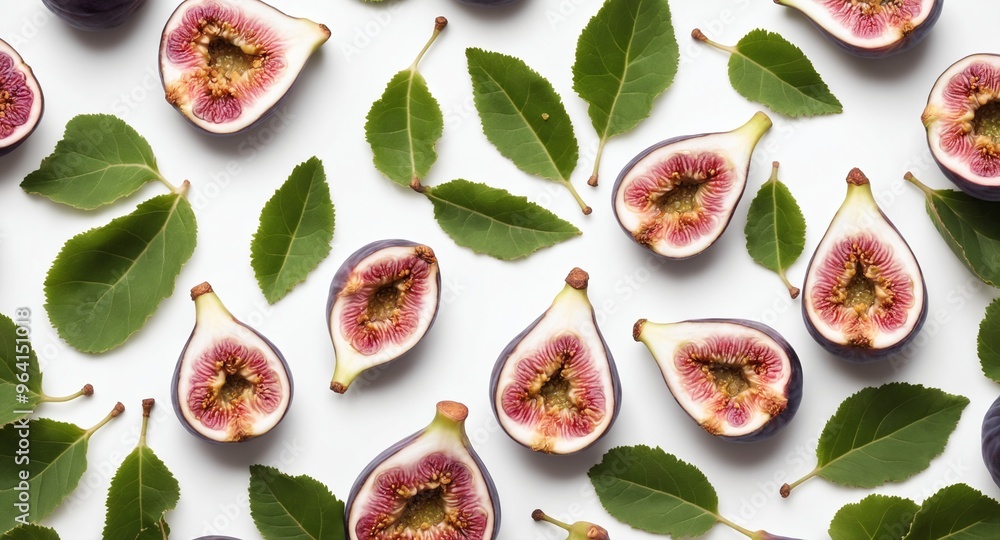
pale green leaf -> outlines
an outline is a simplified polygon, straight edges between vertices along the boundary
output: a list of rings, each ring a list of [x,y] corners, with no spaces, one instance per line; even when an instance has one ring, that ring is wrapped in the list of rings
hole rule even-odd
[[[525,197],[515,196],[504,190],[490,187],[484,184],[459,179],[431,188],[422,188],[434,206],[435,218],[448,235],[459,245],[503,260],[512,260],[528,256],[536,250],[556,244],[581,234],[577,228],[544,208],[529,201]]]
[[[272,467],[256,465],[250,467],[250,483],[249,492],[251,515],[258,529],[266,540],[345,540],[344,503],[336,498],[325,485],[305,475],[293,477],[285,474]]]
[[[176,506],[180,495],[180,485],[167,467],[146,444],[146,432],[148,421],[148,410],[144,410],[140,439],[136,447],[122,462],[111,481],[106,502],[106,515],[103,536],[104,540],[134,540],[139,538],[156,537],[157,532],[162,536],[161,526],[165,527],[164,513]],[[151,400],[148,406],[152,407]]]
[[[923,502],[914,519],[906,540],[991,540],[1000,538],[1000,503],[965,484],[956,484],[944,488]]]
[[[604,143],[611,137],[628,131],[650,115],[654,101],[672,82],[677,72],[679,61],[679,48],[672,25],[670,9],[667,0],[607,0],[601,9],[590,21],[578,38],[573,74],[574,90],[589,104],[588,113],[601,142],[591,183],[595,184]]]
[[[0,538],[0,540],[61,540],[56,531],[50,528],[32,524],[21,525],[4,533]]]
[[[34,350],[29,341],[18,343],[17,326],[12,319],[0,313],[0,426],[28,416],[28,412],[40,403],[43,396],[41,387],[42,377]],[[18,387],[21,383],[25,386],[26,392],[19,392]],[[18,397],[23,395],[25,399],[24,403],[19,403]]]
[[[20,186],[28,193],[34,193],[74,207],[89,210],[115,201],[134,192],[151,180],[163,180],[148,142],[121,119],[108,115],[78,115],[67,123],[65,134],[51,155],[45,158],[38,169],[27,176]]]
[[[734,48],[713,42],[696,30],[695,37],[731,54],[729,62],[729,78],[734,89],[749,100],[764,104],[776,112],[792,117],[842,113],[843,108],[838,99],[834,96],[808,59],[801,50],[778,34],[761,29],[755,29],[742,38]]]
[[[829,533],[832,540],[901,540],[909,529],[919,506],[909,499],[879,495],[871,495],[857,503],[845,505],[837,513],[830,524]]]
[[[91,429],[85,430],[75,425],[47,419],[21,420],[0,429],[0,460],[6,464],[0,471],[0,523],[14,524],[17,519],[34,523],[46,518],[76,488],[87,467],[87,449],[90,436],[123,410],[119,404],[112,413]],[[26,437],[30,448],[30,455],[26,457],[17,453],[21,439]],[[19,508],[21,492],[27,494],[29,504]]]
[[[314,157],[295,168],[287,180],[265,205],[261,213],[259,227],[251,242],[251,263],[261,289],[270,304],[281,299],[296,285],[304,280],[330,252],[334,229],[335,213],[322,162]]]
[[[639,445],[613,448],[606,453],[601,462],[590,469],[588,475],[604,508],[616,519],[638,529],[659,534],[668,534],[676,538],[704,535],[719,521],[717,494],[705,475],[697,468],[661,450]]]
[[[422,75],[414,69],[407,69],[396,74],[390,81],[380,99],[374,102],[368,114],[365,128],[367,141],[373,150],[375,167],[387,177],[400,185],[409,186],[412,180],[424,178],[437,158],[435,146],[443,132],[444,120],[440,106],[430,92]]]
[[[806,222],[799,206],[789,190],[777,177],[777,163],[775,163],[770,179],[763,184],[749,207],[747,223],[745,229],[747,251],[757,263],[777,273],[789,290],[793,298],[798,296],[800,290],[788,282],[784,272],[801,254],[805,244]]]
[[[46,306],[50,320],[62,338],[75,348],[85,352],[102,352],[121,345],[152,316],[161,301],[173,292],[175,280],[184,264],[193,253],[196,242],[196,221],[190,205],[182,194],[167,194],[145,201],[131,214],[115,219],[108,224],[81,234],[67,241],[52,265],[45,280]]]
[[[985,316],[980,325],[978,337],[978,354],[984,374],[995,381],[1000,383],[1000,299],[994,299],[987,308]]]

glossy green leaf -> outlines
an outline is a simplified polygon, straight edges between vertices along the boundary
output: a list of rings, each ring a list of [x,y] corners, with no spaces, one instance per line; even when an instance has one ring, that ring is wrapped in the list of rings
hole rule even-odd
[[[869,488],[906,479],[926,469],[933,458],[942,453],[969,400],[965,397],[948,394],[938,389],[903,383],[891,383],[876,387],[868,387],[846,399],[827,423],[821,435],[817,449],[818,464],[816,469],[795,483],[783,487],[782,494],[787,496],[789,490],[812,476],[820,476],[840,485]]]
[[[935,226],[955,255],[983,282],[995,287],[1000,287],[1000,220],[995,219],[1000,211],[1000,202],[982,201],[957,190],[932,190],[907,172],[905,178],[923,191],[926,197],[926,210]]]
[[[879,495],[871,495],[857,503],[845,505],[834,516],[829,529],[831,540],[901,540],[909,530],[919,506],[909,499]]]
[[[842,113],[842,105],[829,89],[808,59],[801,50],[778,34],[761,29],[751,31],[733,47],[722,45],[710,40],[697,30],[693,33],[693,37],[731,54],[729,64],[729,78],[734,89],[749,100],[764,104],[776,112],[792,117],[809,116]]]
[[[989,378],[1000,383],[1000,299],[994,299],[987,308],[985,316],[980,325],[978,337],[978,354],[984,374]]]
[[[28,525],[21,525],[8,531],[0,536],[0,540],[59,540],[60,538],[56,531],[50,528],[30,524]]]
[[[914,519],[906,540],[983,540],[1000,538],[1000,503],[965,484],[956,484],[944,488],[923,502]]]
[[[67,241],[53,263],[45,279],[46,307],[51,322],[65,342],[84,352],[102,352],[121,345],[152,316],[161,301],[173,292],[175,280],[184,264],[193,253],[196,242],[196,222],[191,206],[182,194],[167,194],[145,201],[132,213],[115,219],[108,224],[81,234]]]
[[[99,114],[76,116],[68,122],[63,139],[58,142],[53,153],[44,159],[38,169],[27,176],[20,186],[27,192],[42,195],[54,201],[83,209],[93,209],[113,202],[136,191],[146,183],[153,180],[164,181],[158,169],[152,150],[146,140],[122,120],[114,116]]]
[[[322,162],[314,157],[295,168],[287,180],[264,206],[260,218],[260,224],[251,244],[251,263],[261,289],[268,301],[273,304],[282,298],[296,285],[305,280],[309,273],[316,268],[329,253],[334,231],[335,212]]]
[[[719,521],[717,494],[705,475],[697,468],[676,458],[660,449],[640,446],[613,448],[606,453],[601,462],[590,469],[588,475],[604,508],[616,519],[638,529],[659,534],[668,534],[675,538],[704,535]]]
[[[137,446],[123,461],[111,481],[106,502],[106,515],[103,536],[104,540],[130,540],[162,534],[160,527],[165,527],[164,514],[176,506],[180,495],[179,484],[167,467],[146,444],[147,427],[152,400],[143,402],[143,416],[140,436]]]
[[[544,208],[529,201],[525,197],[515,196],[504,190],[491,187],[484,184],[457,179],[438,186],[421,188],[433,204],[435,218],[448,235],[459,245],[503,260],[512,260],[528,256],[536,250],[556,244],[581,234],[577,228]]]
[[[485,135],[504,156],[525,172],[558,182],[568,188],[585,213],[590,213],[589,207],[582,201],[570,182],[570,177],[578,162],[579,149],[570,118],[559,96],[549,81],[518,58],[470,47],[466,52],[469,72],[472,79],[475,105],[479,114]]]
[[[679,61],[679,48],[672,24],[670,9],[667,0],[608,0],[586,26],[578,39],[573,70],[574,90],[589,104],[588,113],[600,140],[591,185],[596,185],[603,148],[608,139],[631,129],[650,115],[654,101],[672,82],[677,72]]]
[[[250,466],[250,483],[249,492],[251,515],[258,529],[266,540],[345,540],[344,503],[336,498],[325,485],[305,475],[293,477],[282,473],[275,468],[258,465]]]
[[[365,128],[367,140],[372,149],[376,168],[393,181],[403,186],[409,186],[412,180],[424,178],[437,158],[435,147],[443,132],[444,120],[440,106],[429,90],[425,80],[417,69],[420,60],[444,27],[444,23],[440,17],[435,26],[435,30],[430,40],[410,67],[398,73],[391,79],[382,95],[372,106],[368,114]]]
[[[0,523],[37,522],[49,515],[77,486],[87,467],[87,451],[89,438],[105,424],[124,410],[119,403],[112,412],[93,428],[86,430],[72,424],[47,419],[21,420],[0,429],[0,459],[7,465],[0,470]],[[19,458],[17,452],[21,439],[26,438],[30,447],[30,454],[26,459],[23,454]],[[27,493],[28,503],[27,508],[18,506],[21,492]]]
[[[745,229],[747,251],[757,263],[777,273],[788,289],[792,298],[797,297],[800,291],[788,281],[784,271],[795,262],[801,254],[805,244],[806,222],[799,206],[789,190],[777,177],[778,165],[775,161],[770,179],[763,184],[749,207],[747,223]]]

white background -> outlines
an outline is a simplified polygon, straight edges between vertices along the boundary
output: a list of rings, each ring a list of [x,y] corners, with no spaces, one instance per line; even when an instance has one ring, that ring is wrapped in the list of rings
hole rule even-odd
[[[462,6],[454,0],[405,0],[372,6],[358,1],[274,0],[275,7],[328,24],[334,36],[310,61],[277,116],[247,134],[217,139],[195,131],[164,100],[156,73],[159,32],[178,1],[152,0],[123,28],[96,35],[75,31],[50,15],[39,1],[4,2],[0,37],[12,43],[36,72],[46,96],[43,123],[23,146],[0,161],[0,311],[9,315],[20,305],[34,308],[34,338],[49,395],[69,394],[88,381],[97,389],[92,399],[42,407],[41,415],[89,427],[121,400],[128,411],[92,438],[87,471],[79,487],[45,523],[71,539],[100,537],[109,479],[137,439],[141,398],[157,398],[148,441],[181,482],[181,502],[167,517],[177,539],[215,533],[258,539],[247,505],[248,465],[260,462],[319,479],[345,499],[357,474],[378,452],[428,423],[438,399],[461,400],[471,408],[467,430],[497,483],[503,506],[502,539],[563,539],[565,535],[528,517],[535,506],[564,519],[586,519],[606,525],[614,539],[653,538],[614,521],[600,506],[584,473],[613,445],[656,444],[701,468],[718,489],[721,513],[752,529],[809,539],[822,537],[839,506],[866,497],[868,490],[839,488],[814,478],[781,501],[776,486],[812,469],[817,435],[842,400],[864,386],[900,380],[931,385],[972,398],[944,455],[913,479],[875,491],[921,499],[958,480],[998,498],[980,455],[980,421],[1000,389],[981,375],[975,349],[978,322],[996,291],[982,284],[952,255],[924,212],[922,195],[900,179],[908,169],[934,188],[951,187],[930,159],[919,118],[931,84],[948,65],[970,53],[996,51],[1000,3],[950,0],[936,28],[918,48],[893,59],[869,61],[849,57],[822,38],[799,14],[763,0],[671,1],[682,58],[678,77],[639,128],[608,143],[600,188],[585,186],[597,142],[583,103],[571,89],[576,37],[601,4],[598,0],[523,0],[514,7],[492,10]],[[158,183],[99,212],[80,212],[22,192],[17,184],[51,151],[70,117],[93,112],[117,113],[149,140],[164,175],[175,184],[189,178],[199,226],[198,249],[177,280],[176,290],[143,329],[119,349],[95,357],[79,353],[58,339],[43,310],[44,273],[67,238],[132,210],[140,201],[165,191]],[[725,54],[689,39],[694,26],[729,45],[757,26],[777,31],[804,50],[844,105],[843,115],[792,121],[771,113],[775,126],[757,149],[746,194],[726,234],[706,253],[686,262],[660,262],[626,238],[611,215],[610,188],[621,166],[649,144],[677,135],[733,129],[759,109],[729,88]],[[806,251],[788,274],[800,281],[812,252],[843,197],[847,171],[857,165],[871,178],[876,197],[921,261],[930,297],[929,318],[914,347],[882,364],[851,366],[823,351],[804,331],[799,302],[790,300],[776,276],[753,263],[743,247],[747,205],[777,159],[782,177],[803,207],[809,226]],[[590,294],[621,375],[624,392],[622,413],[608,437],[582,454],[562,458],[532,454],[498,430],[488,402],[488,374],[504,345],[547,307],[573,265],[591,272]],[[517,262],[500,262],[458,247],[435,225],[429,201],[391,183],[374,170],[363,132],[365,113],[395,72],[407,66],[428,37],[436,15],[446,15],[451,23],[420,67],[446,115],[446,128],[428,185],[462,177],[528,196],[580,227],[583,236]],[[767,322],[795,346],[804,368],[805,393],[798,416],[784,431],[766,442],[740,446],[713,439],[692,422],[671,398],[646,348],[631,339],[632,323],[639,317],[661,322],[702,317],[740,317]],[[169,380],[195,315],[186,289],[209,280],[232,312],[273,340],[287,356],[296,383],[294,400],[285,421],[268,436],[232,447],[198,441],[183,429],[169,406]],[[341,396],[327,390],[334,363],[324,315],[328,283],[341,262],[363,243],[393,236],[428,243],[439,253],[445,289],[437,323],[416,353]],[[564,188],[521,173],[484,139],[473,105],[463,50],[470,45],[516,55],[550,79],[567,104],[581,145],[581,159],[573,180],[595,213],[585,218]],[[249,244],[263,204],[297,164],[316,154],[324,161],[338,215],[332,253],[305,283],[273,307],[264,302],[249,265]],[[706,538],[736,538],[737,534],[718,526]]]

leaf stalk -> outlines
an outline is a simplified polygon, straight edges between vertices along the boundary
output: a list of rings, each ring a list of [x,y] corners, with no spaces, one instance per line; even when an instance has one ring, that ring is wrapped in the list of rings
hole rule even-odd
[[[716,42],[710,39],[699,29],[695,28],[691,34],[694,39],[701,41],[715,48],[734,54],[738,52],[735,47],[727,46]]]
[[[608,139],[606,136],[601,138],[596,155],[592,174],[587,183],[592,187],[596,187],[598,184],[599,169],[604,149]]]
[[[435,20],[434,30],[430,38],[419,53],[409,68],[410,72],[416,72],[419,63],[440,34],[442,30],[446,27],[448,22],[446,18],[442,16],[438,16]]]
[[[107,416],[94,426],[84,432],[84,438],[87,439],[111,420],[124,412],[125,408],[121,402],[117,402],[113,409]]]
[[[782,498],[788,498],[790,494],[791,490],[800,485],[807,480],[815,476],[820,472],[820,468],[818,467],[798,480],[790,484],[783,484],[781,487],[779,492]]]
[[[94,392],[93,386],[90,384],[86,384],[81,390],[71,395],[58,397],[54,397],[42,394],[40,402],[45,403],[58,403],[71,401],[82,396],[92,396]]]

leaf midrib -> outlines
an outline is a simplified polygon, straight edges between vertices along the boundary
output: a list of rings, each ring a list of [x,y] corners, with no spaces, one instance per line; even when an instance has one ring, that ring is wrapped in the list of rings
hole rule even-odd
[[[315,184],[316,171],[315,168],[310,176],[309,188],[303,201],[302,210],[299,215],[295,228],[290,233],[288,246],[280,266],[275,274],[274,284],[277,286],[279,280],[288,261],[294,244],[297,237],[298,230],[300,229],[305,216],[309,201],[313,195],[312,191]]]
[[[748,56],[740,50],[738,43],[737,46],[733,48],[733,54],[758,67],[763,71],[770,74],[781,83],[782,88],[789,88],[794,90],[809,101],[831,107],[836,105],[829,103],[808,95],[797,87],[786,82],[786,81],[769,69]]]
[[[309,531],[305,527],[302,522],[297,519],[279,498],[277,494],[266,481],[262,483],[272,497],[274,501],[298,527],[306,535],[315,540],[319,540],[319,537],[315,536]],[[298,487],[303,488],[298,482],[295,483],[300,486]],[[322,518],[320,522],[322,523]]]
[[[434,195],[432,189],[426,189],[425,194],[435,200],[458,209],[464,210],[470,214],[482,217],[492,222],[498,223],[513,229],[517,229],[527,231],[534,233],[549,234],[565,234],[574,235],[578,234],[571,231],[564,232],[562,231],[548,231],[526,227],[504,222],[492,216],[483,213],[477,210],[472,209]]]
[[[625,60],[623,73],[619,81],[619,87],[614,97],[610,108],[609,109],[607,123],[601,135],[601,141],[606,141],[610,136],[609,134],[616,108],[624,86],[631,64],[630,60],[631,56],[631,50],[635,37],[639,11],[638,9],[632,20],[632,26],[625,52]]]
[[[658,490],[633,481],[614,476],[607,476],[607,477],[623,483],[650,491],[656,493],[663,494],[688,506],[695,508],[716,519],[718,523],[720,517],[718,513],[700,506],[671,493]]]

